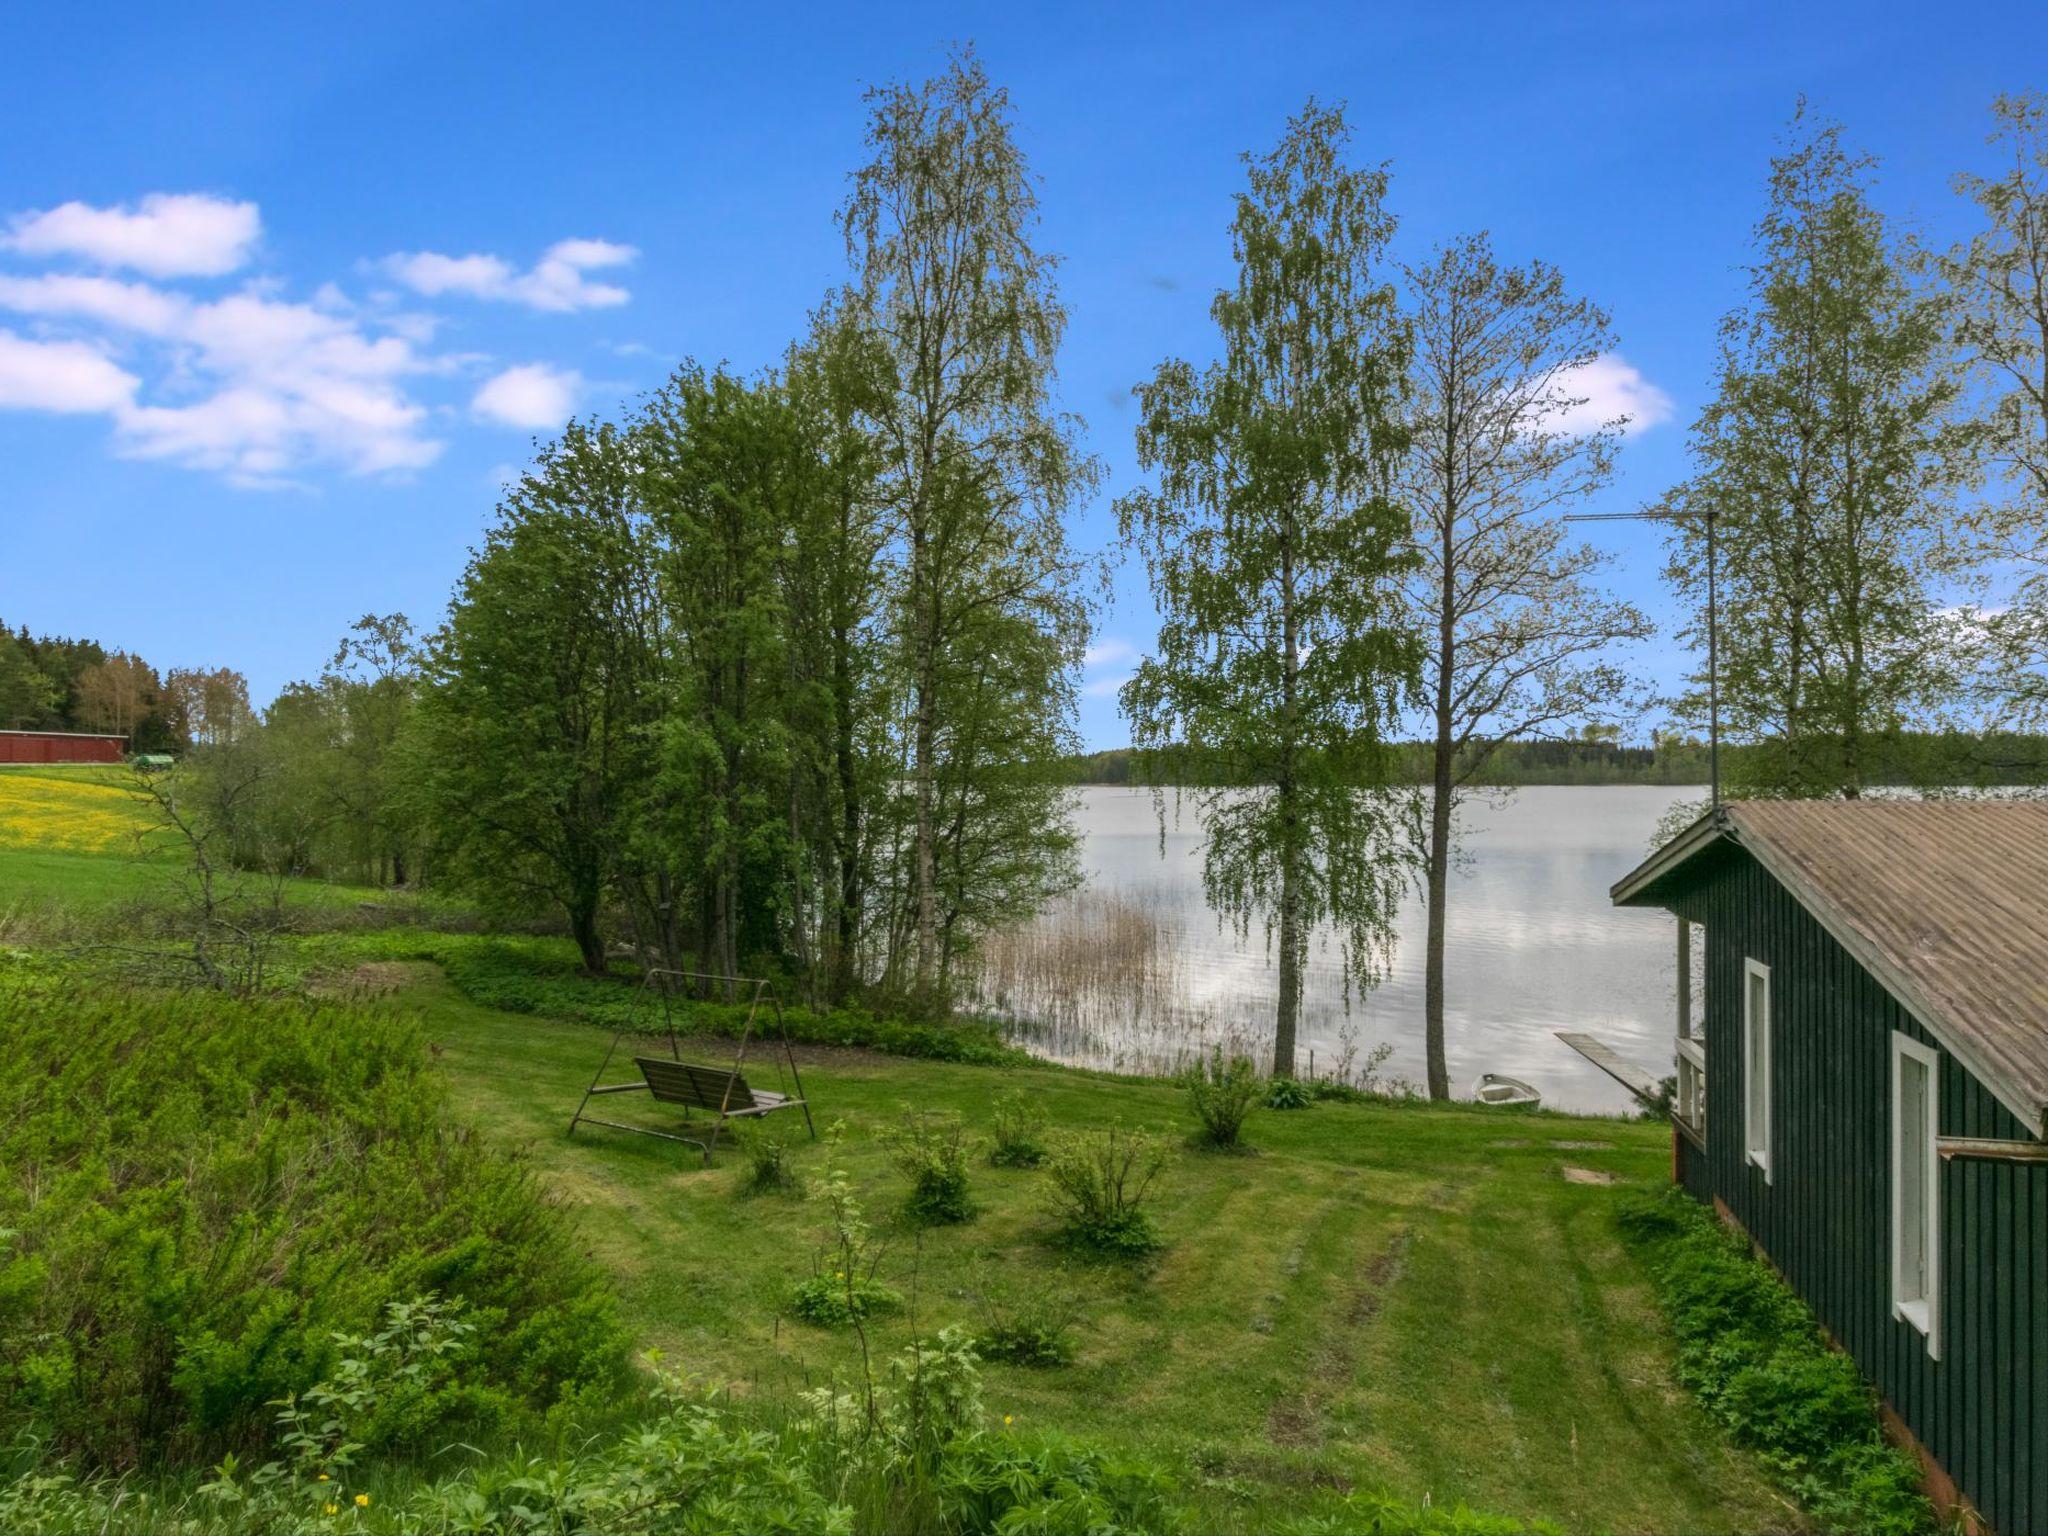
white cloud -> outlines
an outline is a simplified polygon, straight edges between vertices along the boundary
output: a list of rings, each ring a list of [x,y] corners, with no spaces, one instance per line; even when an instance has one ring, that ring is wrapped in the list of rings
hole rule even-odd
[[[1551,392],[1558,407],[1547,414],[1542,424],[1553,431],[1584,433],[1625,418],[1624,432],[1634,434],[1669,420],[1674,407],[1671,398],[1617,353],[1606,353],[1561,376]]]
[[[427,411],[408,397],[400,380],[433,367],[404,336],[374,333],[357,317],[274,297],[252,288],[208,302],[145,284],[103,278],[48,274],[32,278],[0,278],[0,307],[50,320],[82,322],[126,339],[159,342],[165,365],[159,392],[174,398],[139,404],[132,377],[127,395],[101,406],[115,418],[121,452],[223,473],[239,482],[267,485],[307,462],[330,462],[364,475],[418,469],[433,461],[442,446],[424,435]]]
[[[296,300],[276,273],[250,273],[231,293],[203,290],[163,279],[216,277],[245,265],[263,233],[258,207],[204,195],[156,194],[113,208],[78,203],[0,219],[0,253],[129,269],[129,274],[58,269],[0,271],[0,319],[26,317],[16,330],[0,329],[0,408],[102,414],[111,424],[116,452],[218,473],[237,483],[272,486],[315,464],[359,474],[403,473],[431,464],[443,450],[429,424],[453,416],[448,403],[430,407],[419,398],[420,381],[502,368],[486,356],[435,349],[437,319],[391,286],[357,298],[332,282],[309,285],[310,299]],[[379,264],[418,294],[465,294],[559,312],[626,303],[625,290],[590,276],[632,262],[634,249],[607,241],[574,239],[555,243],[525,272],[493,256],[402,255]],[[537,432],[561,427],[587,386],[578,372],[536,363],[501,369],[476,390],[469,409],[479,419]]]
[[[70,413],[96,413],[120,411],[132,398],[140,382],[93,347],[78,342],[29,340],[0,328],[0,408]]]
[[[1090,697],[1113,697],[1129,679],[1141,658],[1141,652],[1130,642],[1118,637],[1107,637],[1090,646],[1084,655],[1082,693]]]
[[[521,273],[500,256],[482,254],[451,256],[433,252],[401,253],[385,258],[381,268],[403,285],[431,298],[455,293],[492,301],[516,303],[541,311],[565,312],[622,305],[631,298],[627,290],[613,284],[589,281],[585,273],[627,265],[639,254],[634,247],[595,239],[568,239],[551,246],[531,269]]]
[[[471,405],[477,416],[508,426],[530,430],[549,430],[560,427],[572,413],[583,382],[575,371],[558,370],[539,364],[513,366],[490,378],[477,391]]]
[[[133,206],[95,207],[75,200],[52,209],[16,215],[1,245],[30,257],[72,256],[106,267],[125,267],[160,278],[218,276],[235,270],[245,263],[261,232],[258,205],[199,194],[152,193]]]

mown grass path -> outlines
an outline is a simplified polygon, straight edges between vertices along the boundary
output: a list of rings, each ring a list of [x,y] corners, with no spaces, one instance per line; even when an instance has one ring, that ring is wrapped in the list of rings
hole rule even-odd
[[[874,1325],[878,1359],[919,1331],[975,1320],[974,1291],[987,1281],[1057,1283],[1080,1301],[1078,1362],[1054,1371],[989,1366],[990,1408],[1016,1422],[1106,1438],[1189,1470],[1220,1528],[1258,1529],[1262,1517],[1307,1503],[1313,1489],[1380,1481],[1404,1495],[1558,1520],[1572,1530],[1680,1533],[1796,1531],[1803,1523],[1672,1383],[1669,1349],[1644,1281],[1614,1237],[1609,1212],[1617,1188],[1667,1178],[1669,1133],[1651,1125],[1450,1108],[1330,1105],[1253,1117],[1254,1156],[1185,1153],[1167,1178],[1158,1214],[1169,1248],[1141,1272],[1068,1264],[1045,1244],[1036,1173],[978,1168],[979,1219],[960,1228],[893,1232],[883,1277],[911,1298],[910,1313]],[[590,1247],[616,1274],[630,1322],[674,1366],[739,1393],[782,1392],[857,1375],[856,1340],[783,1318],[782,1301],[817,1253],[821,1212],[804,1202],[738,1194],[744,1159],[727,1152],[706,1172],[690,1147],[566,1125],[609,1037],[591,1026],[501,1013],[467,1002],[430,967],[413,967],[400,998],[423,1012],[459,1103],[498,1139],[526,1150],[554,1189],[581,1208]],[[845,1122],[844,1157],[878,1226],[887,1226],[904,1187],[879,1138],[908,1105],[956,1110],[978,1125],[997,1091],[1024,1091],[1059,1125],[1185,1127],[1182,1097],[1171,1085],[1036,1068],[993,1069],[811,1050],[803,1070],[821,1124]],[[730,1043],[705,1041],[695,1057],[729,1062]],[[815,1174],[824,1149],[802,1145],[796,1164]],[[662,1110],[629,1096],[609,1101],[654,1119]],[[1566,1165],[1614,1183],[1567,1181]]]

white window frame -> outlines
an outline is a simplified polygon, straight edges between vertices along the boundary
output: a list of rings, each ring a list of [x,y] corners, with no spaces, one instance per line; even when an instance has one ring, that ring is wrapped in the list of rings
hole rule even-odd
[[[1891,1159],[1891,1287],[1893,1316],[1910,1324],[1924,1336],[1930,1358],[1940,1359],[1939,1334],[1940,1260],[1939,1053],[1896,1030],[1891,1035],[1890,1153]],[[1926,1144],[1923,1155],[1923,1174],[1927,1205],[1924,1226],[1926,1256],[1924,1296],[1911,1300],[1903,1299],[1905,1258],[1903,1248],[1904,1170],[1907,1153],[1902,1134],[1905,1084],[1904,1063],[1909,1058],[1925,1069]]]
[[[1743,1135],[1746,1161],[1761,1169],[1766,1185],[1772,1182],[1773,1001],[1770,967],[1752,958],[1745,958],[1742,999],[1743,1019]],[[1760,1022],[1754,1015],[1755,977],[1763,981],[1763,1015]],[[1761,1054],[1755,1047],[1760,1032]]]

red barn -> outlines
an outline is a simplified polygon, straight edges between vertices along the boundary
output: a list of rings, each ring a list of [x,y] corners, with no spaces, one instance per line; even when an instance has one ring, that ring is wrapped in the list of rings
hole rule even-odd
[[[0,732],[0,764],[118,764],[124,760],[127,737],[120,735],[10,730]]]

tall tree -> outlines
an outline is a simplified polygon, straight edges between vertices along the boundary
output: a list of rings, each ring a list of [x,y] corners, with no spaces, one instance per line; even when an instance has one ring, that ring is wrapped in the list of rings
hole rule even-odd
[[[1951,417],[1957,386],[1943,355],[1943,321],[1933,297],[1913,286],[1894,233],[1869,199],[1870,160],[1846,152],[1838,124],[1810,122],[1801,108],[1785,152],[1773,160],[1768,209],[1756,229],[1749,303],[1723,322],[1717,392],[1692,431],[1695,475],[1670,498],[1676,511],[1717,514],[1722,613],[1740,617],[1720,627],[1721,691],[1728,734],[1752,746],[1735,760],[1735,793],[1800,796],[1857,795],[1868,784],[1876,752],[1891,745],[1940,698],[1954,653],[1936,602],[1941,579],[1955,570],[1953,489],[1962,466]],[[1703,517],[1680,521],[1668,576],[1695,607],[1694,631],[1703,632],[1706,567]],[[1681,706],[1696,719],[1704,701],[1695,692]]]
[[[789,628],[780,569],[791,524],[802,442],[784,392],[770,380],[755,384],[688,365],[655,397],[635,427],[635,498],[646,510],[659,551],[659,617],[666,659],[658,812],[642,826],[641,863],[658,872],[670,847],[688,848],[693,943],[706,970],[737,977],[742,955],[779,949],[777,895],[787,871],[787,788],[792,739],[787,716]]]
[[[1979,411],[1979,440],[2002,494],[1994,498],[1985,518],[1993,552],[2016,567],[2020,579],[2012,602],[1995,622],[1997,711],[2002,723],[2034,731],[2048,726],[2048,486],[2048,96],[2032,93],[1996,98],[1991,142],[2002,163],[1996,175],[1957,177],[1957,190],[1976,204],[1984,226],[1938,265],[1955,294],[1955,340],[1972,368]]]
[[[798,911],[815,913],[821,990],[833,1003],[849,999],[866,975],[871,886],[880,815],[889,795],[887,728],[896,714],[896,670],[888,666],[883,604],[887,592],[889,531],[880,494],[878,442],[863,428],[870,389],[880,374],[872,340],[832,305],[816,317],[810,337],[788,359],[788,390],[804,445],[798,466],[795,519],[782,572],[790,633],[794,732],[792,804],[805,829],[799,836],[820,862],[800,880]]]
[[[0,729],[18,729],[41,723],[57,703],[57,690],[49,678],[33,661],[12,635],[0,629]]]
[[[1611,648],[1651,632],[1644,614],[1601,593],[1592,580],[1601,560],[1591,547],[1569,542],[1561,514],[1608,483],[1624,420],[1588,419],[1583,375],[1616,346],[1607,316],[1588,300],[1570,295],[1558,270],[1541,263],[1503,268],[1483,235],[1457,240],[1406,272],[1413,351],[1407,419],[1411,441],[1397,473],[1397,493],[1413,516],[1419,560],[1406,585],[1416,625],[1427,636],[1421,686],[1430,735],[1430,776],[1418,822],[1426,903],[1425,1040],[1427,1087],[1432,1098],[1450,1097],[1444,1018],[1448,892],[1459,801],[1503,744],[1574,731],[1628,709],[1632,689]]]
[[[984,609],[1036,608],[1043,625],[1071,634],[1087,617],[1077,598],[1078,563],[1066,540],[1062,514],[1093,481],[1096,465],[1077,448],[1074,426],[1051,406],[1055,359],[1067,320],[1053,284],[1054,260],[1036,248],[1037,198],[1033,179],[1012,131],[1007,94],[992,85],[972,51],[961,51],[937,80],[870,91],[869,162],[857,171],[842,220],[855,276],[848,313],[875,342],[868,355],[876,370],[863,400],[880,456],[881,483],[902,547],[897,629],[910,705],[908,779],[913,808],[909,880],[914,939],[913,990],[933,1003],[942,965],[939,789],[952,745],[943,714],[945,682],[963,671],[958,649],[980,630]]]
[[[630,443],[616,428],[575,423],[545,451],[537,468],[506,493],[498,520],[460,580],[445,628],[432,641],[420,713],[431,803],[447,841],[448,872],[492,907],[552,904],[566,919],[587,969],[605,969],[604,905],[617,873],[631,803],[652,772],[649,718],[659,699],[652,560],[635,494]]]
[[[1205,893],[1242,931],[1258,916],[1279,953],[1273,1072],[1293,1072],[1304,960],[1313,929],[1325,920],[1337,926],[1348,976],[1369,983],[1385,962],[1393,910],[1408,872],[1386,789],[1389,735],[1416,685],[1420,651],[1405,621],[1400,581],[1414,566],[1408,514],[1387,492],[1405,438],[1402,401],[1409,343],[1383,263],[1394,220],[1384,207],[1385,172],[1347,167],[1342,113],[1310,103],[1269,156],[1247,158],[1250,188],[1238,196],[1232,230],[1238,280],[1211,305],[1223,355],[1205,370],[1171,359],[1140,390],[1139,458],[1159,484],[1118,501],[1122,532],[1144,548],[1161,625],[1156,649],[1121,696],[1154,782],[1200,765],[1189,791],[1206,811]]]

